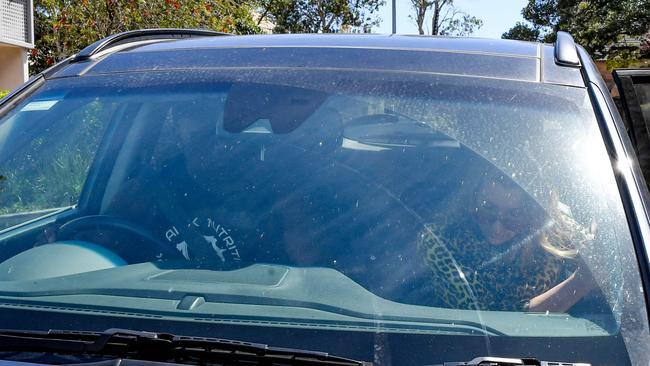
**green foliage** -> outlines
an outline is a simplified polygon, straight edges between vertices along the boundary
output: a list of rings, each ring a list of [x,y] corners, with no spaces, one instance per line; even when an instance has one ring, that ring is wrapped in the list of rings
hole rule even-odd
[[[439,28],[438,35],[461,36],[468,36],[472,34],[477,30],[481,28],[483,24],[482,20],[474,16],[467,14],[461,14],[459,18],[455,17],[447,21],[445,25],[443,22]]]
[[[614,54],[610,55],[605,61],[605,63],[607,70],[611,71],[615,69],[624,68],[647,67],[647,62],[640,60],[638,52],[629,50],[620,50]]]
[[[540,38],[540,30],[529,26],[521,22],[517,22],[515,26],[508,31],[502,34],[501,38],[506,39],[510,39],[526,41],[538,41]]]
[[[112,34],[135,29],[154,28],[201,28],[241,34],[258,33],[259,29],[253,19],[254,5],[253,0],[238,1],[234,0],[104,0],[100,1],[86,0],[35,0],[34,5],[35,36],[36,46],[30,55],[31,71],[36,73],[69,56],[97,40]]]
[[[514,28],[504,34],[531,36],[531,31],[538,32],[537,41],[554,42],[556,31],[568,31],[588,52],[597,57],[606,57],[613,53],[619,52],[616,46],[622,41],[624,36],[638,37],[650,29],[650,0],[529,0],[522,12],[523,17],[528,21],[529,25],[518,24],[519,30],[515,32]],[[527,27],[529,31],[524,31],[521,26]]]
[[[6,90],[0,90],[0,99],[4,97],[8,94],[9,94],[10,91]]]
[[[11,160],[4,164],[0,173],[0,215],[34,211],[67,206],[75,204],[79,196],[96,149],[106,124],[102,114],[110,113],[112,106],[107,107],[94,100],[57,123],[56,128],[45,130],[43,134],[35,138],[18,154]]]
[[[322,0],[318,1],[310,0],[259,0],[260,16],[258,24],[267,17],[275,26],[274,33],[334,33],[348,27],[362,28],[365,32],[379,23],[379,19],[372,16],[378,11],[380,6],[384,4],[384,0]]]

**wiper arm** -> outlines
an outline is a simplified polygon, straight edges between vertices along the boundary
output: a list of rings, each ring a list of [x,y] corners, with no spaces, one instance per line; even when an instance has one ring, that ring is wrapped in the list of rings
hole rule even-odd
[[[433,365],[436,366],[591,366],[591,364],[585,363],[552,362],[546,361],[542,361],[532,358],[511,358],[489,357],[479,357],[467,362],[446,362],[441,365]]]
[[[50,352],[136,359],[165,362],[202,363],[211,362],[234,364],[254,364],[318,365],[362,366],[368,363],[331,355],[325,352],[273,347],[263,344],[224,339],[184,336],[169,334],[113,328],[102,332],[57,330],[43,331],[30,331],[0,330],[0,351]]]

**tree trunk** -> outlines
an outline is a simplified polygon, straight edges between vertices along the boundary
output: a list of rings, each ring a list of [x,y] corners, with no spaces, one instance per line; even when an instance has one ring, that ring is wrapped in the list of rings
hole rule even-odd
[[[263,12],[259,15],[259,19],[257,21],[257,26],[259,27],[260,25],[267,16],[269,13],[271,4],[269,7],[265,8]]]
[[[423,26],[426,15],[426,11],[427,11],[429,5],[428,0],[418,0],[414,2],[413,3],[415,8],[416,14],[416,22],[420,36],[425,34]]]
[[[440,17],[441,5],[440,0],[434,0],[433,3],[433,12],[431,34],[433,35],[437,35],[439,34],[440,24]]]
[[[650,58],[650,30],[648,30],[648,31],[643,37],[641,41],[640,48],[640,53],[642,58]]]
[[[319,32],[322,33],[329,33],[326,29],[326,21],[327,13],[326,15],[325,5],[322,1],[318,1],[318,5],[319,23]]]
[[[116,17],[114,3],[112,0],[106,0],[106,7],[108,24],[108,28],[105,34],[102,34],[101,37],[106,37],[113,33],[116,25]]]

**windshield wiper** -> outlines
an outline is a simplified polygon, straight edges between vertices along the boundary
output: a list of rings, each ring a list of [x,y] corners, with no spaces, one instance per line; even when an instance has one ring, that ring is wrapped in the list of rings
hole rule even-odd
[[[489,357],[478,357],[470,361],[464,362],[446,362],[441,365],[433,365],[436,366],[592,366],[588,363],[551,362],[549,361],[542,361],[532,358],[511,358]]]
[[[237,365],[241,364],[252,365],[260,364],[269,365],[279,364],[286,365],[327,365],[356,366],[369,365],[369,363],[330,355],[324,352],[274,347],[263,344],[224,339],[184,336],[170,334],[112,328],[102,332],[57,330],[39,331],[0,330],[0,351],[45,352],[79,355],[90,355],[164,362],[177,362],[203,364],[210,362]]]

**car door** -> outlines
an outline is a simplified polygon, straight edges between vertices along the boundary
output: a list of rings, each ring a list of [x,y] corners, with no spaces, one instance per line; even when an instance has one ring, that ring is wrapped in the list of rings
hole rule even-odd
[[[613,76],[620,95],[620,102],[618,105],[625,122],[627,131],[632,142],[645,178],[646,182],[650,183],[650,69],[621,69],[613,71]]]

